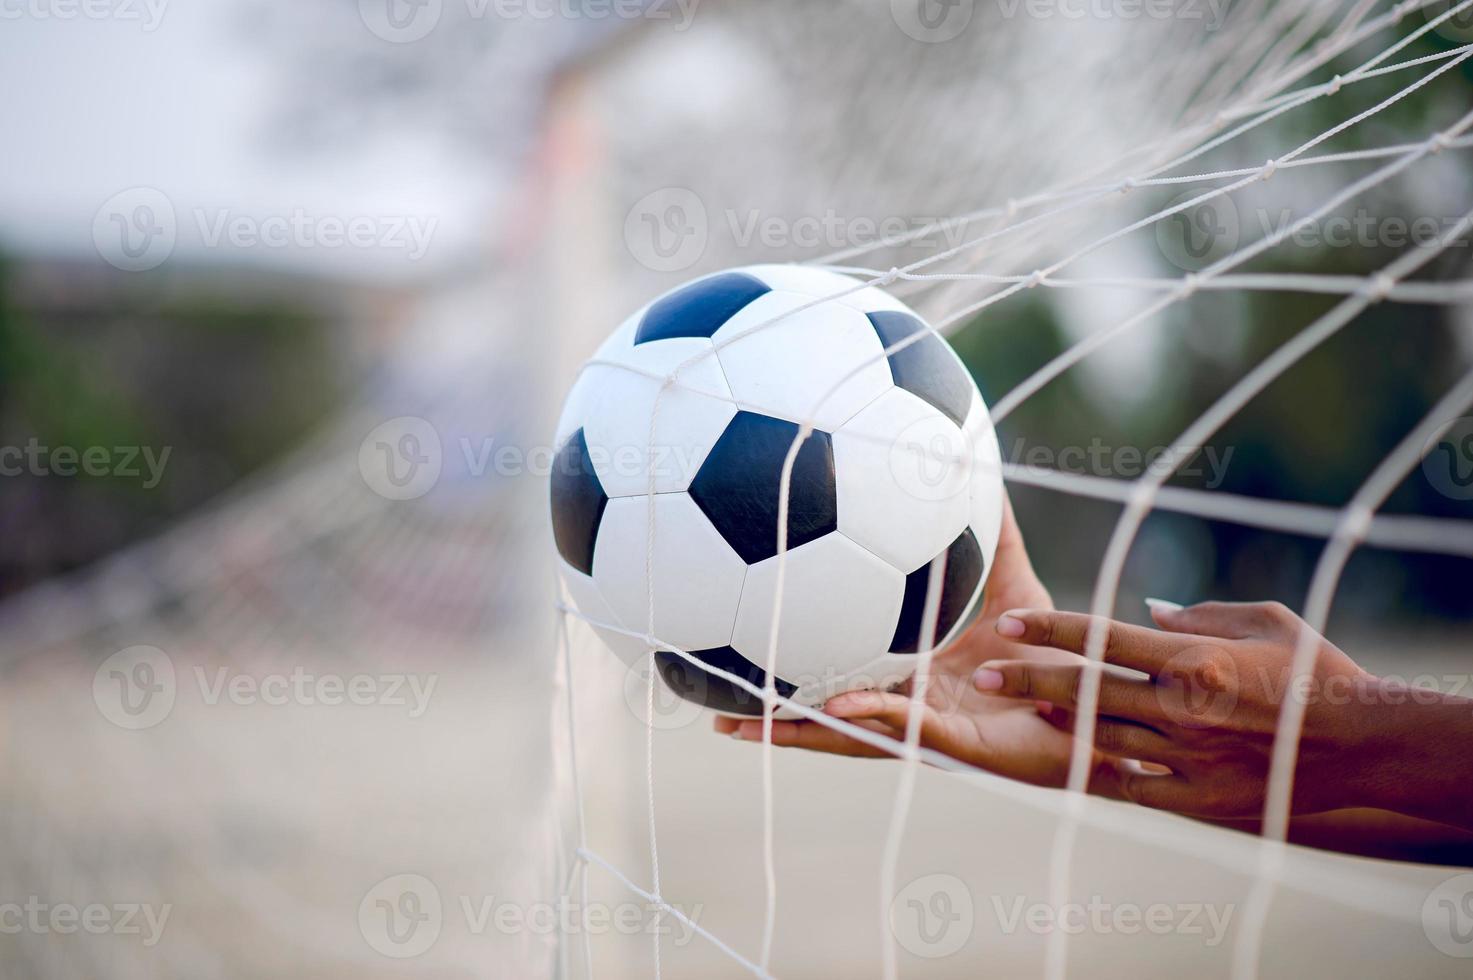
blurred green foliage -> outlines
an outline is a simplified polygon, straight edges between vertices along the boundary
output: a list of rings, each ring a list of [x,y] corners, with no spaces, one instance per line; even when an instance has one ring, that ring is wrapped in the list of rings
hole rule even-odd
[[[1220,486],[1206,486],[1207,474],[1173,477],[1172,485],[1329,506],[1341,506],[1469,365],[1472,350],[1458,307],[1384,303],[1373,306],[1265,390],[1211,440],[1218,453],[1232,452]],[[1135,329],[1154,333],[1156,347],[1123,392],[1080,380],[1088,365],[1073,368],[1024,403],[999,428],[1005,460],[1025,464],[1027,447],[1131,446],[1143,451],[1172,442],[1236,380],[1342,299],[1338,296],[1244,291],[1199,294]],[[1272,598],[1300,606],[1323,541],[1158,512],[1148,519],[1128,561],[1119,604],[1122,614],[1140,618],[1139,597],[1155,595],[1187,602],[1212,597],[1246,600]],[[1049,290],[1029,290],[986,309],[953,339],[990,404],[1075,341],[1065,305]],[[1473,616],[1472,563],[1461,559],[1360,549],[1344,576],[1337,610],[1364,619]],[[1040,572],[1059,593],[1082,600],[1092,589],[1120,506],[1017,485],[1011,493]],[[1310,103],[1189,167],[1207,172],[1276,156],[1395,93],[1412,81],[1411,73],[1390,73]],[[1452,123],[1473,104],[1473,69],[1464,63],[1420,91],[1314,149],[1328,153],[1419,142]],[[1291,272],[1365,276],[1386,267],[1405,247],[1308,247],[1290,240],[1234,271]],[[1473,207],[1467,187],[1439,185],[1429,195],[1425,168],[1415,168],[1351,203],[1380,217],[1424,215],[1430,198],[1445,212],[1430,216],[1446,224]],[[1473,519],[1473,506],[1438,493],[1417,469],[1395,491],[1384,510]],[[1426,278],[1466,280],[1473,276],[1473,260],[1466,237],[1418,274]],[[1335,182],[1301,194],[1292,210],[1300,216],[1385,160],[1334,171]],[[1396,56],[1398,62],[1450,50],[1459,42],[1431,31]],[[1348,72],[1369,55],[1358,50],[1320,73]],[[1241,245],[1260,237],[1264,229],[1244,218]],[[1157,276],[1180,276],[1182,271],[1161,254]],[[1138,293],[1137,309],[1155,297]]]
[[[333,334],[312,312],[266,301],[246,301],[222,289],[214,299],[158,296],[121,287],[101,293],[107,308],[22,303],[21,267],[0,261],[0,447],[106,451],[109,471],[60,475],[11,458],[0,482],[0,595],[79,566],[166,525],[299,443],[342,400],[342,381],[336,368]],[[146,466],[150,457],[159,463],[155,485]]]

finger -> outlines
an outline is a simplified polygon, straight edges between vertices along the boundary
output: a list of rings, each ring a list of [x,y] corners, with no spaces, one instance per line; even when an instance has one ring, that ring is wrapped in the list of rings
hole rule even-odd
[[[911,695],[892,692],[867,691],[853,692],[833,698],[824,705],[824,712],[834,717],[852,721],[863,720],[877,722],[901,733],[901,738],[908,727],[913,702]],[[921,714],[920,740],[923,744],[932,736],[936,735],[940,720],[927,705],[922,704],[914,706]]]
[[[1182,607],[1156,600],[1148,601],[1153,620],[1164,629],[1176,632],[1231,639],[1282,635],[1297,625],[1299,618],[1288,608],[1277,602],[1236,603],[1213,601]]]
[[[999,538],[984,595],[985,608],[995,613],[1020,603],[1035,603],[1046,598],[1032,565],[1010,501],[1004,496],[1004,508]],[[982,618],[992,618],[985,611]]]
[[[1180,642],[1163,632],[1079,613],[1015,609],[1002,614],[995,627],[999,635],[1020,643],[1056,648],[1084,655],[1091,641],[1098,642],[1097,635],[1102,633],[1104,642],[1103,661],[1154,674],[1179,648]]]
[[[1150,682],[1117,677],[1103,671],[1100,667],[1080,662],[1068,665],[1039,663],[1031,661],[993,661],[983,664],[974,675],[974,684],[981,693],[1024,699],[1044,700],[1071,710],[1077,708],[1086,669],[1100,675],[1096,710],[1102,714],[1144,721],[1160,720],[1162,713],[1155,686]]]
[[[1174,774],[1156,774],[1137,766],[1122,769],[1119,785],[1123,798],[1149,808],[1178,812],[1191,812],[1195,794],[1190,784],[1183,778]]]
[[[1128,722],[1101,718],[1096,721],[1093,742],[1097,750],[1128,759],[1143,760],[1163,765],[1169,765],[1174,754],[1172,742],[1155,730]]]
[[[1101,715],[1096,720],[1093,742],[1097,750],[1126,759],[1140,760],[1159,767],[1169,767],[1173,754],[1173,743],[1154,728],[1111,716]],[[1049,712],[1039,712],[1051,725],[1072,735],[1076,733],[1078,715],[1064,708],[1052,707]]]
[[[719,734],[725,734],[730,735],[737,732],[742,720],[724,715],[715,715],[713,722],[713,728]]]
[[[774,721],[772,727],[772,743],[777,746],[793,747],[840,755],[879,758],[894,757],[890,753],[818,723],[806,721]],[[763,742],[762,722],[758,720],[742,720],[732,735],[736,740],[759,743]],[[879,734],[891,734],[880,729]],[[878,730],[878,725],[870,730]]]

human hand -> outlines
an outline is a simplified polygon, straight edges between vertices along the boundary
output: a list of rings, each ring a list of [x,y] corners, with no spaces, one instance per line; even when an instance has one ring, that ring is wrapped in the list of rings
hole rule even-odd
[[[1066,663],[1077,658],[1054,651],[1037,649],[998,634],[994,626],[1002,612],[1021,606],[1051,610],[1052,600],[1033,570],[1011,507],[1007,504],[993,567],[989,575],[978,621],[952,645],[932,658],[921,720],[920,744],[992,772],[1038,785],[1062,786],[1067,778],[1073,736],[1043,719],[1034,703],[980,692],[971,681],[978,664],[991,660]],[[824,705],[824,712],[897,740],[903,740],[911,704],[910,684],[891,692],[853,692],[835,697]],[[892,757],[890,753],[812,721],[773,721],[772,743],[849,756]],[[1090,790],[1119,798],[1120,763],[1098,754]],[[715,729],[746,741],[762,741],[762,720],[717,717]]]
[[[983,663],[975,678],[977,689],[1030,704],[1041,699],[1057,707],[1046,716],[1059,731],[1074,731],[1081,682],[1087,670],[1101,671],[1094,748],[1109,755],[1153,763],[1170,771],[1125,773],[1120,786],[1123,796],[1147,806],[1208,818],[1256,817],[1262,813],[1273,747],[1284,697],[1291,689],[1291,665],[1296,645],[1308,625],[1279,603],[1239,604],[1208,602],[1185,609],[1153,603],[1152,614],[1161,631],[1049,609],[1015,609],[1000,616],[997,633],[1027,647],[1084,654],[1092,621],[1105,630],[1104,662],[1145,674],[1132,678],[1076,659],[1068,664],[1042,664],[1028,658]],[[1394,778],[1378,736],[1381,727],[1369,707],[1384,695],[1384,685],[1320,635],[1311,633],[1315,653],[1309,675],[1291,690],[1306,704],[1291,806],[1297,814],[1360,805],[1385,805],[1387,781]]]

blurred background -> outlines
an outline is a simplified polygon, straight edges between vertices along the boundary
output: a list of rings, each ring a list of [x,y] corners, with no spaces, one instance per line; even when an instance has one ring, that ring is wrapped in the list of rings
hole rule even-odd
[[[1385,15],[1391,4],[1260,2],[1113,4],[824,0],[338,0],[316,3],[25,0],[0,11],[4,177],[0,184],[0,802],[2,901],[86,907],[172,909],[157,936],[32,926],[0,935],[4,976],[581,976],[583,950],[538,927],[499,928],[484,912],[553,901],[570,871],[571,771],[544,507],[551,420],[582,359],[631,309],[692,276],[734,264],[823,260],[885,271],[998,228],[994,217],[926,227],[1066,183],[1122,180],[1199,143],[1202,120],[1267,88],[1288,66]],[[1238,413],[1172,486],[1338,507],[1473,361],[1473,306],[1376,304]],[[1340,299],[1301,292],[1204,291],[1167,309],[1026,400],[998,430],[1008,464],[1128,482],[1242,374]],[[779,976],[877,972],[873,879],[895,768],[781,758]],[[675,707],[660,720],[655,757],[667,898],[708,909],[712,929],[750,954],[762,928],[756,753],[722,743]],[[1344,573],[1330,635],[1370,667],[1455,684],[1466,677],[1471,564],[1462,557],[1361,548]],[[1473,36],[1464,11],[1421,32],[1392,61],[1429,60],[1309,102],[1173,171],[1199,173],[1261,165],[1450,64],[1438,77],[1313,151],[1341,153],[1423,142],[1473,105],[1473,62],[1450,60]],[[957,317],[997,284],[945,280],[894,287],[946,329],[991,404],[1069,345],[1129,317],[1156,295],[1120,286],[1028,291]],[[1142,620],[1141,597],[1279,599],[1298,608],[1324,540],[1161,511],[1149,518],[1125,568],[1118,613]],[[1455,147],[1357,195],[1241,271],[1368,276],[1473,208],[1473,170]],[[1290,170],[1095,249],[1070,267],[1081,278],[1178,278],[1284,226],[1383,163],[1373,159]],[[586,810],[596,848],[645,885],[643,686],[575,628],[573,665]],[[945,868],[984,895],[1041,895],[1050,827],[1030,806],[926,773],[906,862],[910,876]],[[1415,904],[1387,920],[1306,894],[1284,900],[1264,974],[1456,975],[1420,932]],[[1018,482],[1010,488],[1036,566],[1063,605],[1086,602],[1120,506]],[[1142,188],[964,252],[933,270],[1021,275],[1210,184]],[[1205,866],[1153,865],[1151,848],[1090,836],[1079,887],[1234,904],[1249,881]],[[1124,936],[1080,937],[1088,976],[1226,972],[1225,949],[1174,936],[1142,951]],[[1473,454],[1452,438],[1399,486],[1384,509],[1396,514],[1473,518]],[[934,976],[1038,973],[1042,937],[986,934],[940,960],[905,952],[907,970]],[[1449,9],[1432,2],[1347,44],[1292,88],[1345,74]],[[1387,903],[1417,902],[1438,876],[1306,853],[1307,880],[1382,874]],[[595,974],[649,976],[647,941],[614,933],[595,937]],[[668,954],[669,975],[737,975],[733,963],[698,938]],[[1416,277],[1464,281],[1473,265],[1464,235]],[[1347,937],[1328,968],[1289,938],[1314,925]],[[402,935],[382,909],[435,927]],[[631,895],[594,870],[610,906]]]

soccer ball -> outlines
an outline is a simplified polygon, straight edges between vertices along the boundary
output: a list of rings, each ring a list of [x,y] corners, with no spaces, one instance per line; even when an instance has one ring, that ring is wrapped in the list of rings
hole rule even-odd
[[[932,561],[946,555],[936,634],[939,648],[961,631],[976,610],[1000,532],[1003,498],[997,441],[979,391],[953,350],[901,301],[846,276],[807,267],[762,265],[708,275],[660,297],[625,321],[586,363],[568,397],[557,429],[550,492],[553,530],[566,594],[612,650],[634,668],[653,658],[671,691],[727,715],[761,715],[762,699],[662,648],[667,645],[762,688],[776,614],[779,564],[785,561],[773,683],[779,695],[814,706],[843,691],[894,686],[915,670]],[[813,424],[792,465],[785,555],[779,555],[780,483],[784,464],[805,420]],[[885,350],[919,333],[919,339],[886,355]]]

